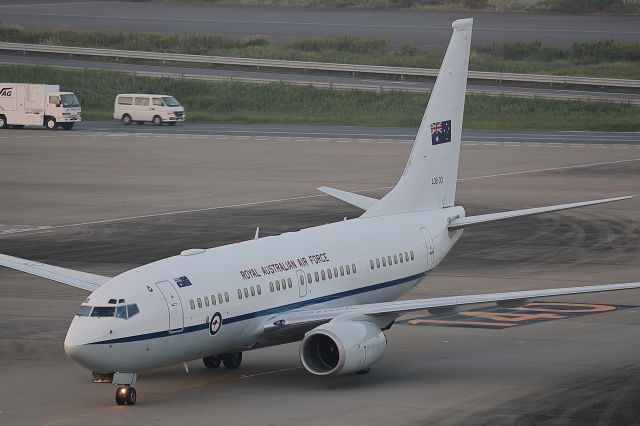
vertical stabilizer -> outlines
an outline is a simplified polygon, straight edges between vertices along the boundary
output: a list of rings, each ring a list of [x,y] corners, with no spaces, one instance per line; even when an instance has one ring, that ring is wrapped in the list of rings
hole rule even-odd
[[[462,19],[452,22],[453,33],[418,132],[406,167],[397,185],[384,197],[364,213],[363,217],[377,216],[409,212],[434,210],[454,205],[467,77],[473,19]]]

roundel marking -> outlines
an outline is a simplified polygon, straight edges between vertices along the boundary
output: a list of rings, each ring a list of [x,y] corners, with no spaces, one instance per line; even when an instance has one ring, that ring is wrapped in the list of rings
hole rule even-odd
[[[216,334],[220,330],[222,323],[222,317],[220,313],[216,312],[212,317],[210,322],[209,331],[212,336]]]

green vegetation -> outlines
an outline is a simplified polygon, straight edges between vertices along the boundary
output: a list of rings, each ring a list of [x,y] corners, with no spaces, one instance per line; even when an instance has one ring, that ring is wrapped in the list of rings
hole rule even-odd
[[[543,11],[573,13],[590,13],[594,12],[617,13],[640,13],[640,3],[636,0],[485,0],[172,0],[180,2],[203,2],[221,4],[250,5],[263,5],[310,7],[330,7],[335,8],[340,7],[374,9],[399,9],[456,10],[524,11]]]
[[[334,38],[312,37],[277,43],[261,36],[240,38],[224,37],[215,35],[143,33],[112,31],[83,32],[47,29],[37,30],[27,30],[14,26],[0,26],[0,40],[11,42],[108,48],[131,50],[275,59],[414,67],[423,68],[439,68],[444,52],[423,50],[408,44],[393,48],[386,39],[364,38],[347,35]],[[521,43],[523,42],[475,46],[471,54],[470,65],[471,70],[486,71],[590,76],[639,79],[640,75],[640,43],[622,43],[607,41],[603,42],[577,43],[570,49],[546,45],[539,42]]]
[[[203,121],[223,123],[280,123],[417,127],[420,121],[427,101],[426,95],[396,92],[382,94],[354,91],[336,91],[278,84],[246,84],[235,82],[209,82],[133,76],[124,73],[101,71],[73,71],[27,66],[0,66],[0,74],[5,81],[60,84],[63,90],[75,91],[81,102],[85,119],[111,119],[115,94],[125,92],[164,93],[174,95],[185,107],[189,121]],[[501,97],[468,96],[465,108],[465,126],[469,128],[640,131],[640,108],[616,104],[535,100]]]

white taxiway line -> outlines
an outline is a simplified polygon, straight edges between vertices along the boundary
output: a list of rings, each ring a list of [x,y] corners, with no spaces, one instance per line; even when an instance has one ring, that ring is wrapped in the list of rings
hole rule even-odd
[[[241,207],[247,207],[281,202],[285,202],[324,197],[329,197],[329,195],[323,194],[316,194],[303,196],[284,198],[219,206],[159,213],[126,217],[62,225],[50,226],[39,226],[39,231],[31,232],[20,232],[16,230],[9,230],[12,232],[4,234],[0,233],[1,236],[28,235],[51,231],[56,229],[109,223],[141,219],[174,215],[217,210]],[[458,179],[459,182],[477,180],[497,177],[536,173],[541,172],[582,168],[596,166],[640,161],[640,158],[629,159],[567,166],[563,166],[502,173],[463,178]],[[376,191],[393,188],[391,185],[386,187],[382,187],[353,191],[359,193]]]

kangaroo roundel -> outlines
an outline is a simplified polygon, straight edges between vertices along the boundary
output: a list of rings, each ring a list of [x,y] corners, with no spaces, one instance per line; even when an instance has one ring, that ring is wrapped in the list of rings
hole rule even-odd
[[[217,334],[221,327],[222,323],[222,317],[220,313],[216,312],[212,317],[210,322],[209,331],[212,336],[216,334]]]

